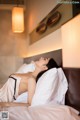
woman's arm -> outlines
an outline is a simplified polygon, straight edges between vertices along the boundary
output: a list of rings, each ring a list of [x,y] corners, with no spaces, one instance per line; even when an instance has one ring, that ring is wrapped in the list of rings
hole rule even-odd
[[[29,104],[27,103],[22,103],[10,102],[0,102],[0,107],[9,107],[22,106],[27,106],[28,108]]]
[[[15,76],[22,77],[26,77],[28,73],[13,73],[9,76]]]
[[[28,102],[31,106],[32,99],[35,92],[36,84],[36,80],[34,78],[30,78],[28,81]]]

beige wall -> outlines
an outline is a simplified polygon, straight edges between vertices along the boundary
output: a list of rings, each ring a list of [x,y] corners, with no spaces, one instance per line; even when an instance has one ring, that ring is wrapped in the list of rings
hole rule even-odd
[[[29,12],[29,17],[28,15],[29,19],[29,25],[28,23],[29,27],[28,25],[29,29],[29,34],[37,25],[50,11],[57,5],[57,1],[56,0],[52,1],[54,0],[36,0],[33,2],[32,2],[33,0],[30,0],[29,5],[30,5]],[[45,37],[41,39],[37,42],[33,44],[28,46],[28,52],[27,56],[30,56],[46,52],[62,48],[61,39],[61,31],[59,28],[57,31],[52,33]],[[28,36],[28,40],[29,42],[29,38]]]
[[[53,0],[45,0],[43,1],[43,0],[35,0],[34,3],[33,0],[29,0],[28,2],[25,0],[25,3],[26,3],[26,14],[25,14],[25,32],[21,34],[14,34],[14,33],[12,33],[11,15],[12,15],[11,10],[9,10],[7,9],[7,10],[3,9],[3,10],[0,9],[0,64],[2,65],[0,66],[0,76],[2,77],[0,78],[0,82],[1,80],[4,81],[5,78],[7,78],[10,73],[15,72],[17,68],[20,66],[20,64],[22,64],[23,57],[26,57],[27,55],[31,54],[32,51],[34,52],[34,51],[36,51],[41,49],[41,47],[43,45],[43,48],[42,49],[44,49],[44,51],[48,51],[46,50],[48,46],[48,44],[50,44],[51,42],[49,41],[49,38],[52,38],[55,37],[56,35],[55,35],[56,33],[54,34],[54,36],[53,35],[51,35],[48,37],[48,41],[46,37],[45,40],[47,44],[46,45],[47,46],[46,49],[44,49],[45,47],[44,47],[45,42],[43,42],[44,40],[41,40],[41,42],[40,43],[37,43],[35,45],[32,46],[29,46],[29,35],[27,34],[33,30],[39,22],[41,21],[53,8],[56,5],[56,0],[53,1]],[[60,30],[58,31],[58,33],[57,33],[59,35],[60,34]],[[40,49],[37,49],[37,47],[39,47],[40,44]],[[55,43],[57,47],[60,47]],[[41,51],[38,51],[38,53],[41,53]],[[57,39],[57,43],[58,43],[58,39]],[[27,50],[29,48],[29,51]],[[51,49],[48,49],[48,50],[51,50]],[[20,64],[17,63],[19,62]],[[61,43],[59,42],[59,44]],[[54,49],[56,49],[55,47]],[[18,64],[18,66],[16,66]],[[7,62],[4,62],[7,61]]]
[[[4,56],[0,56],[0,86],[3,85],[8,78],[9,75],[13,73],[20,67],[23,62],[23,59],[15,56],[6,56],[8,57]]]
[[[80,14],[74,18],[62,26],[61,30],[62,34],[62,42],[63,56],[63,66],[66,67],[72,67],[77,68],[75,67],[80,68]]]
[[[23,54],[22,53],[23,53],[27,52],[26,45],[27,45],[26,38],[26,29],[24,33],[16,34],[18,33],[13,33],[12,30],[12,14],[11,10],[0,10],[0,56],[21,56],[22,58]],[[22,52],[21,54],[21,49],[22,51]]]
[[[23,62],[23,58],[26,53],[27,55],[27,43],[26,38],[27,34],[26,29],[25,30],[25,32],[23,33],[18,34],[14,34],[12,31],[12,20],[11,22],[12,14],[11,9],[7,9],[7,11],[5,8],[3,9],[0,8],[0,83],[2,83],[2,85],[10,74],[15,72]],[[25,29],[26,28],[26,24],[25,23]]]
[[[33,30],[42,19],[45,18],[48,13],[56,6],[57,2],[57,0],[34,0],[34,3],[33,0],[29,0],[29,33]]]
[[[61,29],[56,30],[55,32],[48,35],[35,43],[29,46],[28,53],[27,57],[28,56],[31,56],[43,53],[58,49],[61,49],[62,47],[61,34]]]

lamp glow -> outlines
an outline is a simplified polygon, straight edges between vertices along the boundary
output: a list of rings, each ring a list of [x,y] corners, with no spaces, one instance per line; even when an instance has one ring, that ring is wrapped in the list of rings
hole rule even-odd
[[[78,15],[71,20],[69,21],[61,27],[62,37],[62,46],[63,56],[62,54],[63,58],[63,67],[70,67],[79,68],[80,66],[80,14]]]
[[[24,30],[24,9],[20,7],[14,7],[12,11],[12,31],[16,33],[22,33]]]

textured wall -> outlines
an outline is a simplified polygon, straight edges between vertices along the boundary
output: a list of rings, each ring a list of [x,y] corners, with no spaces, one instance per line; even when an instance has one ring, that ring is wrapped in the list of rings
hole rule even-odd
[[[25,41],[26,37],[25,32],[20,34],[16,34],[12,32],[12,22],[11,17],[12,13],[11,15],[11,10],[0,10],[0,56],[5,56],[3,55],[8,56],[23,56],[20,51],[22,50],[23,52],[27,52],[27,49],[24,50],[25,47],[26,49],[25,45],[26,47],[26,42]]]
[[[0,59],[0,85],[3,85],[8,78],[9,75],[13,73],[20,67],[23,62],[23,59],[15,56],[6,56],[8,57],[4,56],[1,56]]]
[[[8,75],[16,71],[18,67],[22,64],[24,55],[27,54],[27,49],[26,34],[26,29],[24,33],[16,34],[15,35],[12,31],[12,25],[11,16],[12,18],[11,14],[12,16],[11,10],[0,10],[0,81],[2,84],[6,81],[4,80],[7,80]]]

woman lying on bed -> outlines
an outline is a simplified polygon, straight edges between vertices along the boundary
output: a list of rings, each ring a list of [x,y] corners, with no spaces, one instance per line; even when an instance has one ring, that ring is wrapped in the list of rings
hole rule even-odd
[[[0,90],[0,106],[24,106],[22,105],[26,106],[24,105],[28,106],[32,104],[31,103],[35,90],[36,86],[36,80],[37,80],[39,76],[49,69],[53,68],[54,66],[57,67],[58,67],[56,63],[53,59],[45,58],[47,59],[43,58],[38,59],[40,60],[34,62],[35,68],[36,69],[32,72],[26,73],[17,73],[10,75],[8,80],[5,84]],[[28,91],[28,103],[13,103],[13,100],[17,98],[18,96],[19,95],[25,92],[26,91]]]

